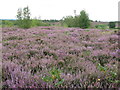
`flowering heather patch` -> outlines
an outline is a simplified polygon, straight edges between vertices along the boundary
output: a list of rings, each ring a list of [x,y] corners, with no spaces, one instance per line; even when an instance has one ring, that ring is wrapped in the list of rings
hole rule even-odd
[[[63,87],[94,88],[112,88],[117,87],[117,83],[119,83],[120,82],[117,78],[117,69],[118,63],[120,60],[118,56],[118,37],[114,31],[115,30],[108,30],[86,29],[75,28],[49,27],[37,27],[35,28],[26,29],[14,28],[3,28],[3,38],[2,42],[3,46],[3,65],[2,74],[3,88],[38,88],[43,87],[41,88],[48,87]],[[59,74],[55,73],[59,70]],[[52,73],[50,72],[53,69]]]

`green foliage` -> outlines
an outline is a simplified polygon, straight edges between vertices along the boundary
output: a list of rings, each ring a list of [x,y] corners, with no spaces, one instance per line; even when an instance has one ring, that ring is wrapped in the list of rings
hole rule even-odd
[[[32,27],[39,26],[41,25],[41,21],[36,19],[32,19]]]
[[[74,27],[80,27],[80,23],[79,22],[80,18],[79,14],[78,16],[75,16],[74,21]]]
[[[90,25],[90,21],[88,16],[86,12],[87,11],[82,10],[80,13],[79,24],[81,25],[78,27],[85,29],[83,28],[88,28]]]
[[[120,80],[116,80],[117,78],[117,72],[113,70],[108,68],[109,67],[103,66],[102,65],[98,63],[97,66],[98,70],[102,72],[105,72],[103,73],[107,75],[105,79],[109,82],[112,83],[120,83]]]
[[[109,28],[115,28],[115,24],[117,23],[114,22],[109,22],[108,26],[109,24]]]
[[[99,64],[103,66],[109,62],[110,61],[108,61],[111,57],[107,55],[97,55],[99,56],[94,56],[93,58],[98,60],[98,62],[101,63]]]
[[[17,12],[17,17],[18,21],[17,19],[17,25],[22,28],[23,26],[23,22],[22,18],[23,20],[22,9],[20,7]]]
[[[20,7],[17,12],[17,17],[18,21],[17,19],[17,25],[22,28],[26,28],[26,29],[31,27],[31,22],[30,15],[30,11],[28,7],[28,6],[24,8],[23,7],[23,11]]]
[[[108,68],[107,67],[103,67],[100,63],[97,65],[98,70],[102,71],[106,71]]]
[[[52,23],[59,22],[59,20],[56,20],[53,19],[49,20],[42,20],[43,22],[47,22]]]
[[[0,20],[0,27],[2,27],[2,20]]]
[[[55,86],[57,86],[61,85],[64,81],[65,80],[60,77],[61,71],[58,69],[54,67],[49,71],[50,76],[46,76],[42,78],[45,82],[50,82],[57,81],[55,84]]]
[[[83,9],[80,13],[80,15],[74,17],[72,16],[68,16],[64,18],[63,23],[67,25],[69,27],[79,27],[85,29],[83,28],[88,28],[90,26],[90,22],[89,18],[87,14]]]
[[[43,20],[33,19],[32,18],[32,23],[31,27],[44,26],[48,26],[50,25],[46,22],[41,21]]]
[[[56,83],[55,82],[55,86],[57,86],[61,85],[64,81],[64,79],[62,79]]]
[[[99,29],[108,29],[108,25],[100,24],[95,26],[95,27]]]
[[[74,22],[75,24],[74,19],[74,17],[70,16],[66,16],[68,17],[65,17],[63,22],[69,27],[74,27]]]
[[[2,24],[1,22],[2,26],[3,27],[11,27],[15,24],[11,21],[9,20],[2,20]]]

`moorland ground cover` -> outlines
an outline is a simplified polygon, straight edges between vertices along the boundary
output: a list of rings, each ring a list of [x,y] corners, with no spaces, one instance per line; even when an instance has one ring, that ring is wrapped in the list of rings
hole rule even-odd
[[[118,56],[118,38],[117,31],[115,30],[109,30],[87,29],[73,28],[53,27],[49,26],[43,27],[44,26],[40,27],[37,27],[28,29],[12,28],[2,28],[3,35],[1,44],[2,43],[3,44],[2,49],[3,54],[2,65],[2,72],[3,88],[29,88],[52,87],[65,87],[94,88],[92,87],[101,88],[108,88],[117,87],[117,83],[119,82],[117,79],[117,68],[119,59]]]

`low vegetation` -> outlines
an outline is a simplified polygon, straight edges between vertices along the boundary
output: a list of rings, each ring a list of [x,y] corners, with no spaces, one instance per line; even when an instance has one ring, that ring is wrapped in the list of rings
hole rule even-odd
[[[27,30],[13,27],[15,28],[3,28],[3,63],[2,74],[3,88],[50,88],[59,87],[63,88],[68,87],[73,88],[71,87],[86,88],[113,88],[118,87],[118,83],[120,83],[118,79],[117,72],[118,64],[120,60],[118,56],[118,49],[117,45],[118,45],[117,39],[118,41],[118,36],[115,31],[116,30],[107,30],[91,29],[69,28],[57,27],[44,26],[40,27],[37,27],[31,28]]]
[[[61,20],[41,20],[36,18],[32,19],[30,13],[29,7],[22,8],[24,9],[19,8],[17,14],[17,20],[3,20],[0,24],[2,28],[2,57],[3,55],[2,62],[2,89],[15,88],[68,88],[66,87],[73,88],[116,88],[120,86],[119,84],[120,82],[118,74],[118,66],[120,62],[118,46],[118,42],[119,38],[117,34],[119,29],[115,29],[115,23],[111,22],[107,25],[103,24],[99,24],[95,25],[94,29],[90,29],[92,20],[90,20],[88,14],[83,9],[80,13],[80,15],[72,16],[68,16]]]

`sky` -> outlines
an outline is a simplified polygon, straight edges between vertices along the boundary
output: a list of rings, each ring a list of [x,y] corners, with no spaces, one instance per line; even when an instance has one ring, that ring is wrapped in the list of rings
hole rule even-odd
[[[16,19],[17,12],[18,8],[23,8],[27,6],[29,7],[31,13],[31,17],[33,18],[38,17],[36,18],[40,17],[42,19],[55,19],[59,20],[66,16],[70,16],[70,15],[74,16],[74,10],[76,10],[76,14],[79,15],[81,10],[85,10],[88,14],[90,19],[96,21],[94,20],[101,21],[118,21],[118,4],[119,0],[1,0],[0,3],[0,19]]]

